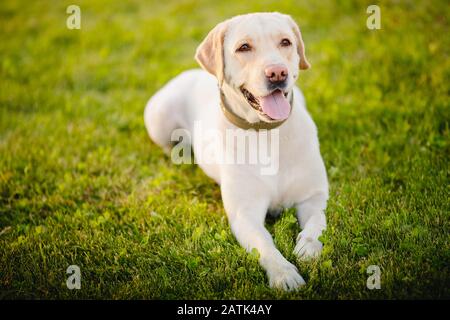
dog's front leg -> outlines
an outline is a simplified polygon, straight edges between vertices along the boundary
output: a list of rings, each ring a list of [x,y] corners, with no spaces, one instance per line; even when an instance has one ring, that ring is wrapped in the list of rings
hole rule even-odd
[[[327,195],[323,193],[319,193],[298,204],[297,206],[297,216],[300,226],[302,229],[297,238],[297,243],[294,249],[294,253],[301,259],[305,260],[319,256],[323,246],[319,239],[320,236],[326,228],[326,218],[324,212],[327,201]]]
[[[306,283],[299,274],[297,268],[283,257],[283,256],[276,247],[270,234],[264,226],[264,222],[268,207],[268,203],[265,202],[263,196],[250,198],[246,197],[245,201],[233,192],[225,192],[222,190],[223,201],[233,233],[240,244],[250,253],[255,247],[259,254],[259,261],[262,267],[266,270],[271,287],[287,290],[294,290]]]

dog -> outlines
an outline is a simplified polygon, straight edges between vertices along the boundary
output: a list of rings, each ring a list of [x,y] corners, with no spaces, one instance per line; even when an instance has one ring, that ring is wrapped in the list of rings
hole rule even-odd
[[[278,143],[278,168],[275,174],[261,174],[260,164],[232,164],[220,162],[198,163],[205,173],[220,185],[222,199],[231,229],[238,242],[249,252],[256,248],[260,265],[265,269],[271,287],[289,291],[297,289],[306,283],[297,268],[281,254],[264,225],[267,213],[280,212],[280,208],[294,207],[301,230],[297,237],[294,252],[299,259],[308,260],[319,255],[323,246],[319,239],[326,226],[325,210],[329,194],[326,170],[320,152],[316,126],[307,111],[303,94],[295,84],[301,70],[307,70],[310,66],[305,54],[305,47],[299,27],[289,15],[273,12],[263,12],[236,16],[220,23],[212,29],[196,50],[195,58],[202,68],[185,71],[170,81],[148,101],[144,114],[145,125],[151,139],[169,153],[173,144],[173,131],[182,128],[192,133],[195,123],[201,123],[203,127],[223,133],[228,130],[234,130],[240,134],[251,132],[277,132],[279,138],[269,143]],[[203,140],[194,137],[191,143],[195,155],[200,154],[207,146]],[[262,137],[248,143],[261,143]],[[223,150],[220,144],[216,150]]]

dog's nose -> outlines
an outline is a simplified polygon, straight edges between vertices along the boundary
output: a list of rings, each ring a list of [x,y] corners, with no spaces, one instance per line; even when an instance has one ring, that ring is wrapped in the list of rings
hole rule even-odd
[[[265,74],[269,81],[273,83],[278,82],[285,81],[287,77],[288,73],[287,67],[281,64],[274,64],[276,65],[271,65],[267,66],[265,70]]]

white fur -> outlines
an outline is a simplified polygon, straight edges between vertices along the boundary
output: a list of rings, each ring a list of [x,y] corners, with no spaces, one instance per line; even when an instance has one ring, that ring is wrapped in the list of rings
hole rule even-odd
[[[271,236],[264,226],[264,220],[269,209],[295,206],[301,229],[293,252],[302,259],[316,257],[323,247],[318,238],[326,227],[325,209],[328,196],[328,185],[325,167],[321,157],[315,124],[306,110],[303,95],[294,83],[299,73],[299,54],[294,50],[299,44],[292,29],[292,20],[287,16],[276,13],[258,13],[233,18],[221,24],[224,35],[222,42],[224,73],[222,87],[228,103],[238,115],[252,123],[262,119],[249,105],[237,88],[243,84],[258,96],[266,94],[264,84],[264,66],[273,63],[284,63],[289,69],[289,95],[294,94],[294,103],[290,116],[284,124],[279,127],[279,169],[277,175],[261,175],[258,165],[199,164],[206,174],[220,184],[222,198],[231,228],[239,243],[249,252],[255,247],[260,255],[260,263],[266,271],[272,287],[288,290],[294,290],[305,283],[295,266],[284,258],[275,246]],[[183,128],[193,132],[194,121],[201,121],[203,128],[223,131],[237,128],[224,117],[220,108],[218,82],[213,75],[198,69],[184,72],[169,82],[149,100],[145,110],[145,123],[149,134],[153,141],[168,151],[170,147],[170,138],[174,129]],[[254,50],[248,57],[235,52],[235,47],[243,37],[251,39]],[[279,38],[287,35],[293,41],[293,48],[280,48],[278,44]],[[202,152],[205,143],[194,139],[193,144],[194,153]],[[219,77],[211,68],[209,72]]]

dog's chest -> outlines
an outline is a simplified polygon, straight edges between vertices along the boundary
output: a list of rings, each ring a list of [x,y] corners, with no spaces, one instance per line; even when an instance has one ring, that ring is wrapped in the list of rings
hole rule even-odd
[[[272,176],[268,176],[264,178],[269,187],[272,191],[271,207],[288,207],[300,202],[309,196],[314,184],[314,177],[316,170],[313,155],[315,151],[310,142],[298,138],[293,136],[280,137],[279,154],[279,164],[277,173]]]

